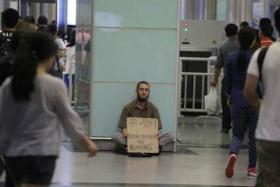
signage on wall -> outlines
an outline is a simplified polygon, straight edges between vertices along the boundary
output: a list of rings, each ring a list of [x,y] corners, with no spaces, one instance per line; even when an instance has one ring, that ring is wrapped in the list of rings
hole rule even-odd
[[[254,2],[253,5],[253,21],[252,25],[253,27],[257,27],[259,26],[259,22],[260,20],[264,15],[264,3],[262,2]]]

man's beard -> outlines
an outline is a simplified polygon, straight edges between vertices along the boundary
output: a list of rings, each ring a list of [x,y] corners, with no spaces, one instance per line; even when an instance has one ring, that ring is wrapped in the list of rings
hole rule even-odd
[[[137,100],[141,102],[146,102],[148,100],[149,96],[148,96],[144,98],[143,98],[138,95],[137,96]]]

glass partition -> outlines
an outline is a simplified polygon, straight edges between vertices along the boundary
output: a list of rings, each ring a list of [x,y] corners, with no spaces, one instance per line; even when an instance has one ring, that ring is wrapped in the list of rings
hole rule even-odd
[[[75,108],[82,118],[84,122],[86,131],[89,132],[90,126],[90,116],[91,81],[91,59],[92,25],[92,0],[77,0],[77,16],[76,39],[76,61],[75,84],[75,93],[76,103]]]

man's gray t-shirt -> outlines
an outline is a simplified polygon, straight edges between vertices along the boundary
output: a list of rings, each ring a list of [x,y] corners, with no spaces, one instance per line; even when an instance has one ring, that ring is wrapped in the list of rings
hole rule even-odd
[[[226,59],[228,55],[229,54],[239,48],[239,44],[238,40],[236,36],[232,37],[231,37],[222,45],[221,45],[218,51],[217,61],[215,65],[215,66],[217,69],[221,69],[224,68],[224,74],[226,74],[226,68],[225,70],[226,64]]]
[[[34,90],[29,101],[16,102],[13,98],[13,95],[11,89],[11,78],[7,79],[0,88],[0,154],[6,156],[27,156],[38,155],[42,156],[51,155],[58,155],[60,144],[60,126],[62,125],[67,135],[78,142],[83,134],[82,122],[77,113],[73,111],[69,103],[65,85],[61,80],[47,74],[35,77],[34,84]]]

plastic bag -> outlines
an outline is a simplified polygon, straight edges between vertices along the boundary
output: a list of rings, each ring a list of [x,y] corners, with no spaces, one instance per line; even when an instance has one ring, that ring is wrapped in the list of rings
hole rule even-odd
[[[205,103],[204,107],[205,105],[205,110],[209,113],[216,113],[218,110],[218,96],[217,89],[214,87],[210,87],[210,89],[208,95],[205,95],[204,98]]]

